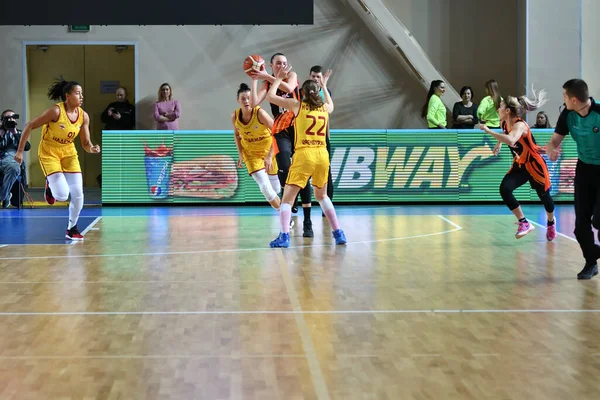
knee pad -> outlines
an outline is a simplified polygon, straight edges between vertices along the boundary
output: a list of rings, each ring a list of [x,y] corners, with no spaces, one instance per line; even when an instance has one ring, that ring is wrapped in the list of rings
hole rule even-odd
[[[269,175],[269,180],[272,188],[275,192],[276,193],[280,193],[281,191],[281,186],[280,181],[278,175]]]
[[[259,189],[266,199],[269,202],[273,200],[277,197],[277,193],[273,190],[268,176],[264,170],[262,170],[257,172],[252,175],[253,179],[255,180],[259,187]]]
[[[333,205],[329,197],[327,196],[326,196],[319,200],[318,201],[323,213],[331,209],[333,209]]]

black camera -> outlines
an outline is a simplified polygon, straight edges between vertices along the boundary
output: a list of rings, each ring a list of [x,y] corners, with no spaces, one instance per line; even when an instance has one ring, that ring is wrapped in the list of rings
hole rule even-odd
[[[7,130],[13,129],[15,128],[17,124],[16,120],[20,118],[18,114],[15,114],[11,115],[1,116],[0,123],[3,128]]]

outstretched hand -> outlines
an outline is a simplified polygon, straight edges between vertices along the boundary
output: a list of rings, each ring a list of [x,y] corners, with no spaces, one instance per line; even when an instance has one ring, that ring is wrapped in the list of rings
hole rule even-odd
[[[326,88],[328,80],[330,77],[332,73],[332,70],[330,69],[328,69],[321,80],[321,86]]]
[[[275,77],[278,79],[285,80],[288,76],[289,72],[291,72],[292,68],[292,66],[290,65],[288,65],[284,68],[280,68]]]

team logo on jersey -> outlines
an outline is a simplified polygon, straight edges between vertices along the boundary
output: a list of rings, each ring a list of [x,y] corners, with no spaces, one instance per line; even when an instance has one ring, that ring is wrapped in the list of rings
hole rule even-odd
[[[596,126],[594,127],[593,128],[593,132],[596,133],[600,132],[600,127]]]

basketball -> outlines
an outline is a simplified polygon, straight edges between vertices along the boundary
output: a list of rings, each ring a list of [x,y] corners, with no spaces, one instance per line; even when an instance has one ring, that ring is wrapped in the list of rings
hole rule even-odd
[[[245,59],[243,63],[243,68],[245,73],[250,76],[250,72],[254,69],[259,70],[263,70],[266,68],[264,59],[259,55],[257,54],[252,54]]]

